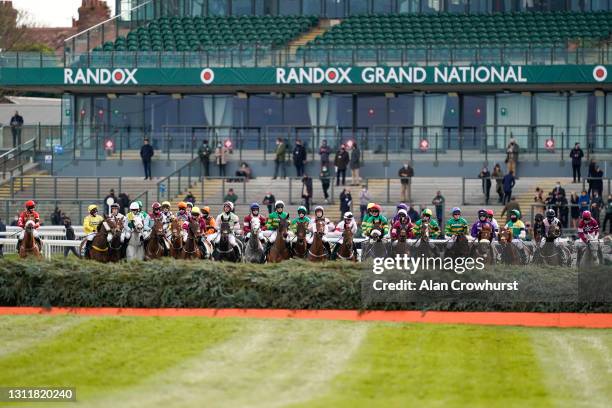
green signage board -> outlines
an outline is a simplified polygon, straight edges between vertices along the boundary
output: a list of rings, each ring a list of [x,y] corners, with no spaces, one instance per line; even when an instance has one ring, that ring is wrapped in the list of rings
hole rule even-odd
[[[588,84],[611,83],[612,79],[607,75],[612,66],[592,65],[521,66],[517,65],[498,66],[492,65],[476,65],[474,66],[404,67],[310,67],[232,68],[38,68],[0,68],[0,86],[46,86],[65,87],[82,86],[86,87],[105,86],[121,87],[126,86],[191,86],[204,89],[208,86],[335,85],[340,86],[359,85],[363,86],[392,85],[400,86],[435,85],[524,84]]]

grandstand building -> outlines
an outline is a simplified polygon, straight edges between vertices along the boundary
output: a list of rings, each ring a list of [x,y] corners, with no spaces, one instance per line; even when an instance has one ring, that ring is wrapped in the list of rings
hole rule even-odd
[[[141,174],[138,153],[143,137],[150,137],[157,153],[153,174],[163,177],[197,159],[197,150],[203,138],[233,148],[229,174],[241,159],[249,162],[258,176],[271,176],[275,138],[282,137],[292,146],[297,137],[303,140],[308,150],[312,175],[318,173],[318,147],[324,138],[334,148],[347,141],[357,142],[363,153],[364,173],[371,177],[394,176],[403,162],[414,161],[418,176],[475,176],[483,163],[503,163],[508,142],[512,137],[520,147],[519,175],[570,175],[568,153],[576,142],[601,161],[609,158],[612,148],[612,70],[610,43],[612,31],[612,0],[238,0],[116,0],[116,16],[65,39],[63,49],[55,55],[4,52],[0,56],[0,87],[16,91],[54,93],[62,96],[61,125],[52,129],[24,128],[24,133],[38,138],[36,159],[54,175],[120,176]]]

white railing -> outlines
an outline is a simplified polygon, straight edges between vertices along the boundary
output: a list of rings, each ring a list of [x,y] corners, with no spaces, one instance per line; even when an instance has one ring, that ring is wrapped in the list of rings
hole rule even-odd
[[[82,241],[80,240],[55,240],[49,239],[47,240],[43,240],[43,247],[42,254],[45,259],[51,259],[53,254],[62,254],[65,247],[73,247],[78,251]],[[15,238],[0,238],[0,245],[4,245],[3,253],[8,254],[13,254],[17,253],[16,249],[17,239]]]

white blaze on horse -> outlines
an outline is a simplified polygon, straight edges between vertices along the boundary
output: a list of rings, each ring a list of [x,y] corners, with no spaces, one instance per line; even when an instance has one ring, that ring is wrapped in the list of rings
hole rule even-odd
[[[243,261],[249,263],[265,263],[264,248],[260,240],[260,231],[261,227],[259,217],[253,217],[250,224],[251,226],[251,231],[247,235],[248,240],[246,246],[244,254]]]

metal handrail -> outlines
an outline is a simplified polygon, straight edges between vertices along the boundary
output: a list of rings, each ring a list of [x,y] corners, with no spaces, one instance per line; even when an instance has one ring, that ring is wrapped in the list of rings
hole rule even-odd
[[[15,198],[15,193],[24,190],[24,181],[32,181],[33,190],[31,197],[33,199],[43,198],[50,199],[58,199],[58,183],[65,181],[73,181],[73,183],[68,183],[69,186],[74,185],[74,198],[79,200],[79,195],[82,195],[80,189],[83,185],[82,181],[87,180],[95,180],[96,186],[96,197],[100,197],[104,192],[101,191],[101,185],[105,182],[117,183],[111,185],[116,186],[118,194],[122,189],[122,177],[117,176],[113,177],[79,176],[56,176],[52,177],[20,176],[14,176],[9,182],[10,196],[11,200]],[[53,186],[53,195],[50,197],[41,197],[37,192],[37,188],[38,180],[48,181],[52,180]]]

